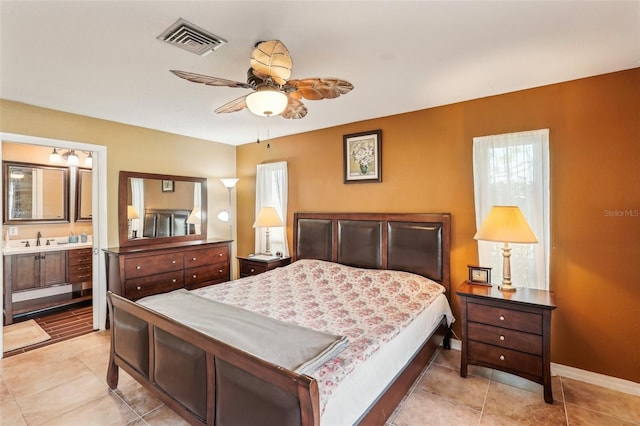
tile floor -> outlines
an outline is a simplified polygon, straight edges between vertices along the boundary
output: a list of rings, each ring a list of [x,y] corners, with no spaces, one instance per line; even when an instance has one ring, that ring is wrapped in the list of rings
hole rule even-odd
[[[459,352],[441,350],[434,358],[403,402],[390,419],[388,425],[591,425],[640,425],[640,397],[633,396],[561,377],[553,377],[554,405],[544,404],[542,397],[542,387],[507,374],[471,366],[469,378],[463,379],[458,375]],[[185,421],[150,394],[122,371],[118,391],[110,391],[106,384],[106,370],[108,359],[109,332],[96,332],[49,346],[0,360],[0,418],[3,425],[186,425]]]

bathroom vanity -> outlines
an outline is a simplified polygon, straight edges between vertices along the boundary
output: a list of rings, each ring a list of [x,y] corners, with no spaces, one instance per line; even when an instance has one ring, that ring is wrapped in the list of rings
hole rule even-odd
[[[15,317],[44,310],[49,308],[75,304],[91,299],[92,277],[92,242],[59,244],[55,242],[51,245],[23,247],[5,247],[3,251],[4,265],[4,271],[5,325],[12,324]]]

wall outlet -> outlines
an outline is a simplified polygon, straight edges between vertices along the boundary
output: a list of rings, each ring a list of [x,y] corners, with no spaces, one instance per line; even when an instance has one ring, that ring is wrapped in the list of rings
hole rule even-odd
[[[18,234],[18,227],[16,226],[10,226],[9,229],[9,235],[12,236],[17,236]]]

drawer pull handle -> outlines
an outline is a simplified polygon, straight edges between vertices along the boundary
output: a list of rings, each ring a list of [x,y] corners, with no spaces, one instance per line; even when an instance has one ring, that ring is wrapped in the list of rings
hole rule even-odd
[[[255,269],[252,268],[250,271],[251,273],[255,272]]]
[[[194,257],[193,256],[192,261],[196,261],[197,259],[198,258]]]
[[[499,338],[499,340],[503,341],[505,340],[505,336],[504,335],[500,335]]]
[[[221,253],[219,253],[219,257],[222,257],[224,255]]]
[[[222,273],[224,271],[221,269],[220,268],[219,273]]]
[[[194,279],[198,277],[196,276],[198,275],[194,274],[192,276]]]
[[[136,288],[137,290],[141,290],[141,286],[137,286]]]
[[[505,356],[504,355],[500,355],[500,357],[499,357],[501,361],[504,361],[505,360]]]
[[[174,283],[178,282],[177,281],[175,278],[171,281]]]
[[[172,260],[172,264],[175,264],[176,262],[176,260]]]
[[[141,269],[141,266],[136,266],[136,269],[139,270]]]
[[[501,321],[504,321],[505,319],[504,315],[500,315],[499,318]]]

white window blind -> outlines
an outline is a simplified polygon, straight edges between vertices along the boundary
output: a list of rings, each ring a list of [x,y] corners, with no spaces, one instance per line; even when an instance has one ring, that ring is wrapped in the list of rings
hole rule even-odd
[[[287,216],[287,201],[288,187],[287,162],[277,162],[275,163],[260,164],[257,166],[256,185],[256,203],[255,217],[257,217],[258,213],[262,207],[271,206],[275,208],[283,221],[283,226],[279,227],[269,228],[270,234],[270,249],[272,253],[282,252],[284,257],[289,256],[289,250],[286,236]],[[255,233],[255,253],[263,253],[266,248],[265,228],[256,228]]]
[[[549,199],[549,129],[537,130],[473,138],[473,154],[474,188],[477,230],[493,205],[514,205],[520,208],[537,238],[538,244],[512,244],[511,273],[514,286],[542,289],[549,289],[550,218]],[[492,268],[492,282],[499,283],[502,278],[502,243],[478,241],[479,260],[480,265]]]

